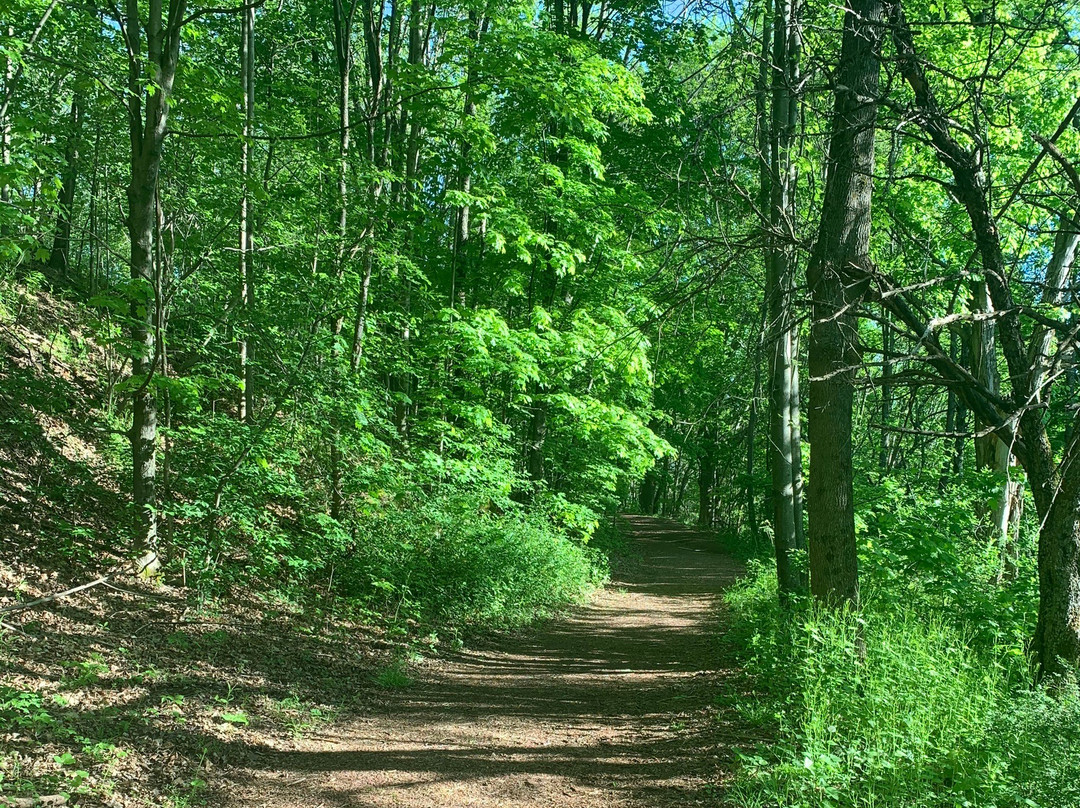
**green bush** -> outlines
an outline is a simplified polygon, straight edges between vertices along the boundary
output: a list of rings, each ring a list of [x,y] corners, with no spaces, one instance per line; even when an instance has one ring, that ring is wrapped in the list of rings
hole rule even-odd
[[[342,564],[347,566],[341,583],[349,597],[368,601],[368,606],[400,616],[455,625],[518,625],[563,604],[578,600],[602,581],[601,566],[583,543],[572,541],[543,516],[515,507],[501,513],[484,513],[473,503],[439,499],[412,507],[406,507],[368,517],[359,524],[362,537]]]
[[[538,491],[527,505],[512,500],[511,493],[522,486],[511,459],[497,446],[482,442],[457,447],[457,457],[419,449],[393,462],[380,444],[373,443],[363,462],[349,465],[342,484],[350,502],[338,520],[327,515],[324,471],[304,460],[320,441],[318,434],[273,426],[255,435],[229,417],[209,417],[175,432],[172,463],[186,472],[175,480],[176,500],[170,507],[172,566],[184,568],[185,580],[209,597],[222,595],[232,587],[261,589],[270,596],[303,602],[315,593],[382,617],[401,628],[408,622],[449,627],[518,625],[582,597],[602,580],[607,563],[587,544],[599,521],[596,512],[559,494]],[[221,484],[221,456],[246,458]]]
[[[734,615],[733,639],[743,650],[748,666],[766,690],[777,738],[761,750],[745,754],[737,792],[742,804],[791,806],[801,808],[939,807],[950,806],[1072,808],[1080,804],[1080,703],[1075,686],[1051,695],[1041,690],[1018,688],[1014,683],[1023,680],[1023,657],[974,651],[969,637],[938,616],[922,616],[901,608],[880,609],[873,602],[860,613],[831,613],[803,603],[785,618],[776,604],[775,573],[761,564],[726,595]]]

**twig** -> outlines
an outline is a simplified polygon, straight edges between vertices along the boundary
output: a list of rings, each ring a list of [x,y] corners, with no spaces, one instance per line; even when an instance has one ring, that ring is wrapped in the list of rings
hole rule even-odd
[[[64,597],[80,592],[105,583],[111,576],[105,575],[89,583],[85,584],[57,593],[52,594],[29,602],[18,604],[0,609],[0,615],[7,614],[27,609]]]
[[[29,634],[16,626],[0,621],[0,629],[2,629],[15,633],[33,640],[36,640],[37,638]]]

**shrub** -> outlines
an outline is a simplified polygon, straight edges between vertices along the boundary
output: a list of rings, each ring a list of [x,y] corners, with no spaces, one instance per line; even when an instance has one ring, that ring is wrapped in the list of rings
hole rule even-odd
[[[785,619],[776,603],[774,572],[760,564],[726,596],[735,620],[732,634],[774,709],[776,741],[744,757],[737,793],[744,804],[814,808],[981,806],[1059,808],[1080,806],[1080,732],[1080,699],[1074,686],[1051,695],[1042,690],[1020,688],[1022,656],[975,651],[967,636],[942,618],[901,609],[880,610],[872,603],[860,614],[828,612],[803,604]]]

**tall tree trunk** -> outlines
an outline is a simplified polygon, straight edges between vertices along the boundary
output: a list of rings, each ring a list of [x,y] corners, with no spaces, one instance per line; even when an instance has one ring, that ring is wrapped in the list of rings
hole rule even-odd
[[[816,598],[831,605],[858,604],[857,550],[853,503],[852,414],[855,369],[860,359],[857,348],[857,319],[853,310],[862,295],[851,279],[850,267],[868,267],[874,159],[874,146],[880,66],[881,40],[884,32],[882,0],[854,0],[845,14],[842,48],[835,83],[835,102],[828,160],[828,175],[818,238],[806,272],[813,306],[809,354],[810,386],[809,429],[812,449],[808,499],[811,590]]]
[[[417,177],[419,158],[420,127],[416,115],[412,113],[413,105],[411,101],[403,101],[401,127],[404,133],[404,181],[402,185],[401,201],[407,220],[406,248],[411,242],[412,227],[409,219],[417,190]],[[411,376],[407,367],[400,367],[391,374],[390,385],[394,402],[393,418],[396,431],[400,438],[407,438],[409,427],[409,397],[412,386]],[[421,39],[421,20],[422,12],[419,0],[410,0],[408,24],[408,48],[407,63],[411,68],[424,63],[424,49]],[[403,280],[404,292],[402,335],[402,365],[408,360],[412,335],[411,324],[412,282],[406,276]]]
[[[253,257],[254,216],[251,209],[250,188],[252,181],[251,139],[254,133],[254,98],[255,94],[254,71],[254,6],[248,6],[241,12],[240,65],[244,118],[241,146],[241,172],[243,180],[239,219],[239,266],[241,321],[241,336],[238,342],[240,374],[243,385],[238,411],[240,420],[250,424],[254,416],[254,369],[251,364],[254,349],[252,324],[255,288],[254,284]]]
[[[471,206],[467,200],[472,188],[471,155],[472,148],[468,122],[476,117],[477,109],[474,95],[475,51],[479,46],[481,23],[477,11],[469,11],[469,36],[471,47],[467,60],[463,110],[466,125],[460,146],[458,174],[459,190],[465,198],[458,207],[456,214],[452,262],[451,293],[450,306],[463,308],[467,300],[467,284],[469,280],[469,246]]]
[[[133,498],[137,516],[134,546],[142,570],[150,571],[158,567],[157,548],[158,522],[156,485],[157,407],[153,377],[160,359],[157,346],[163,340],[160,295],[161,281],[154,251],[160,164],[167,126],[170,99],[178,60],[182,22],[187,9],[185,0],[171,2],[168,21],[164,23],[161,0],[150,0],[145,33],[145,60],[139,2],[128,0],[124,32],[129,53],[127,106],[131,147],[127,226],[130,245],[130,271],[133,284],[129,337],[133,350],[132,373],[135,384],[131,433]],[[144,77],[144,63],[150,74]]]
[[[11,164],[12,127],[8,104],[5,103],[3,111],[0,115],[0,168],[6,177],[8,168]],[[5,99],[13,96],[16,70],[14,60],[9,57],[4,57],[4,87]],[[11,200],[11,189],[6,180],[0,187],[0,206],[6,207]],[[5,218],[0,226],[0,236],[6,236],[9,232],[9,226],[6,220],[6,210]],[[14,41],[15,31],[13,25],[6,25],[6,33],[9,41]]]
[[[58,212],[53,241],[49,259],[49,267],[57,272],[67,272],[70,266],[70,246],[78,163],[78,153],[82,122],[81,118],[84,90],[80,83],[76,83],[72,98],[70,116],[70,128],[65,153],[64,173],[58,203]]]
[[[347,255],[349,198],[348,187],[348,171],[351,149],[351,91],[353,58],[352,31],[359,0],[333,0],[333,30],[338,83],[338,122],[339,126],[337,180],[338,226],[335,267],[339,288],[344,282]],[[330,456],[330,515],[337,520],[341,517],[344,503],[343,480],[343,463],[340,428],[335,424],[331,437]],[[339,373],[340,341],[344,323],[344,308],[339,308],[333,318],[331,325],[333,372]]]
[[[1010,529],[1013,519],[1013,509],[1022,493],[1019,483],[1013,479],[1010,470],[1016,464],[1008,445],[990,430],[994,425],[975,420],[976,435],[974,439],[976,469],[994,472],[997,487],[988,501],[976,503],[978,515],[988,535],[997,544],[1001,566],[999,580],[1005,575],[1006,558],[1014,552],[1010,538]],[[972,324],[971,341],[972,372],[986,390],[996,396],[1000,394],[1000,375],[998,371],[994,321],[990,318],[994,310],[985,281],[976,281],[972,289],[972,311],[977,315],[986,315],[984,319],[977,318]]]
[[[797,0],[775,0],[771,62],[771,111],[769,133],[769,232],[766,266],[769,311],[768,315],[770,355],[770,440],[774,539],[779,591],[782,599],[806,590],[807,581],[793,556],[804,546],[802,526],[801,440],[798,377],[798,322],[794,309],[795,182],[796,176],[791,150],[798,118],[798,102],[794,92],[798,83],[800,45],[797,19]]]
[[[959,478],[964,472],[964,459],[966,440],[964,436],[967,420],[967,409],[962,398],[951,387],[948,394],[955,400],[955,430],[957,435],[954,439],[952,458],[952,473]],[[953,361],[966,367],[968,363],[964,361],[968,350],[967,342],[951,331],[950,336],[950,355]]]
[[[699,459],[698,491],[699,495],[698,522],[699,526],[706,529],[712,528],[715,520],[715,509],[714,490],[717,468],[715,452],[714,437],[709,430],[703,436],[702,454]]]
[[[878,462],[879,471],[883,473],[888,471],[891,466],[892,457],[891,448],[892,443],[890,429],[892,416],[893,376],[893,355],[894,351],[893,342],[893,334],[887,309],[883,309],[881,327],[882,349],[881,400],[881,441]]]
[[[744,495],[745,506],[753,545],[757,549],[760,539],[760,530],[758,524],[756,491],[755,484],[756,436],[758,425],[758,412],[762,395],[762,362],[761,351],[764,338],[764,318],[766,305],[762,304],[762,319],[758,324],[758,338],[753,352],[754,380],[749,409],[747,425]]]

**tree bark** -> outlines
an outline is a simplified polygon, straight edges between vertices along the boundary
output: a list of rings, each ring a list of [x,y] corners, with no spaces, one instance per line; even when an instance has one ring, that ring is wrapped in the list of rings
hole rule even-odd
[[[8,113],[8,104],[5,103],[0,119],[0,165],[4,170],[5,177],[11,162],[11,150],[12,130],[11,117]],[[9,98],[13,95],[15,80],[15,62],[8,56],[4,61],[4,89],[5,97]],[[0,205],[5,206],[11,201],[11,186],[5,182],[0,187]],[[8,25],[5,30],[9,41],[14,41],[15,31],[13,25]],[[6,236],[9,232],[9,226],[5,219],[0,225],[0,236]]]
[[[471,205],[464,199],[456,211],[452,262],[451,293],[450,307],[464,308],[467,301],[467,285],[469,281],[469,249]],[[476,117],[477,109],[473,87],[475,79],[475,61],[474,50],[479,47],[481,24],[479,16],[476,11],[469,11],[469,37],[472,49],[467,58],[466,76],[464,93],[463,112],[466,123]],[[471,133],[466,130],[462,137],[459,155],[458,178],[459,191],[466,197],[471,194],[472,186],[471,157],[472,145],[470,141]]]
[[[809,434],[812,448],[808,499],[811,590],[816,598],[830,605],[858,604],[858,569],[853,500],[852,419],[854,371],[860,360],[856,345],[858,322],[853,310],[861,296],[860,283],[852,281],[851,267],[868,268],[875,139],[883,14],[882,0],[854,0],[845,14],[842,48],[836,78],[835,104],[828,158],[828,174],[818,237],[806,272],[812,299],[812,319],[809,352],[810,387]]]
[[[250,191],[252,177],[250,148],[254,125],[254,7],[247,7],[241,12],[240,71],[244,118],[241,142],[241,172],[243,179],[239,219],[239,266],[241,321],[241,336],[238,342],[239,366],[243,389],[239,399],[238,415],[241,421],[250,425],[254,417],[254,369],[251,364],[254,346],[253,342],[252,319],[255,293],[252,250],[254,231],[254,218],[251,210]]]
[[[130,245],[130,269],[132,284],[129,337],[133,349],[132,374],[135,385],[131,434],[133,498],[137,517],[133,546],[142,570],[151,571],[158,566],[157,551],[158,523],[156,481],[157,407],[153,377],[158,365],[161,321],[160,279],[154,251],[160,166],[172,91],[179,54],[181,29],[186,7],[185,0],[171,2],[167,22],[163,20],[162,0],[150,0],[145,33],[145,60],[152,86],[144,81],[143,35],[138,0],[128,0],[124,31],[130,57],[128,67],[129,93],[127,103],[131,147],[127,226]]]
[[[347,257],[349,197],[348,188],[348,171],[351,149],[351,75],[353,62],[352,29],[359,0],[334,0],[332,19],[336,62],[338,74],[338,122],[340,130],[338,144],[337,200],[338,206],[337,241],[335,261],[335,271],[339,287],[343,284]],[[341,517],[344,503],[343,480],[343,463],[340,428],[335,424],[330,441],[330,514],[335,520]],[[331,325],[333,373],[339,373],[338,360],[341,354],[340,341],[344,323],[344,309],[340,307],[333,317]]]
[[[805,544],[802,526],[802,479],[798,352],[799,328],[794,306],[795,185],[796,177],[791,149],[798,120],[798,102],[794,93],[798,83],[800,43],[797,19],[798,8],[796,0],[775,0],[770,76],[771,110],[769,125],[769,230],[766,267],[769,306],[770,382],[770,440],[774,541],[779,590],[782,601],[807,589],[807,581],[794,556]]]
[[[881,392],[881,442],[878,463],[879,471],[885,473],[890,469],[892,461],[892,437],[889,430],[892,421],[894,350],[893,341],[894,337],[888,315],[888,310],[883,307],[882,314],[881,330],[882,348],[882,371],[880,384]],[[950,408],[950,417],[954,414]]]
[[[715,452],[714,437],[709,430],[703,436],[703,445],[699,463],[698,490],[699,496],[698,525],[703,528],[708,529],[712,528],[715,520],[715,503],[713,491],[715,483],[717,468]]]
[[[547,431],[547,402],[539,402],[534,404],[530,419],[526,452],[526,468],[529,478],[534,484],[539,485],[544,479],[544,447]]]
[[[78,164],[78,151],[81,134],[83,97],[84,93],[82,85],[77,83],[73,92],[70,115],[70,128],[65,153],[64,175],[58,202],[58,213],[49,260],[49,267],[58,273],[67,273],[70,267],[70,247]]]

